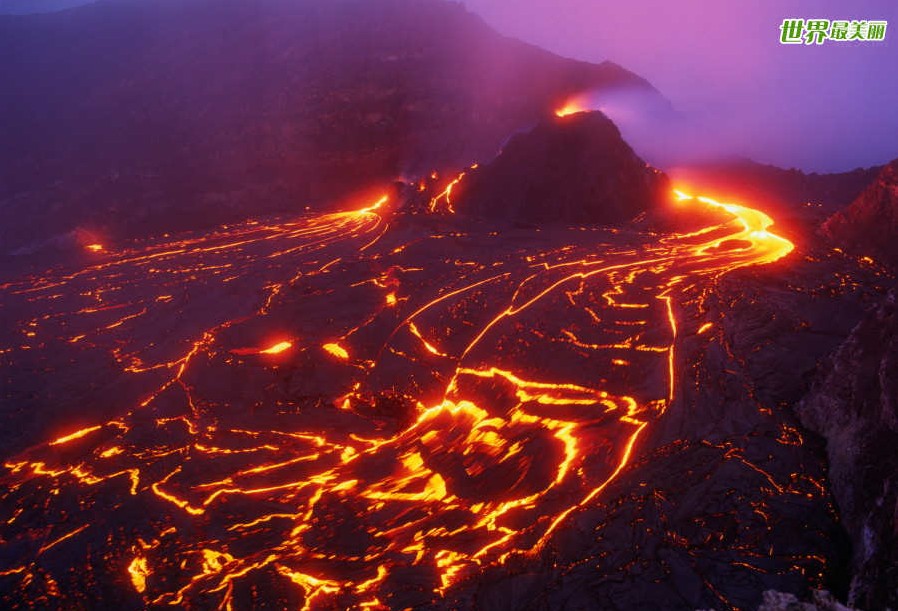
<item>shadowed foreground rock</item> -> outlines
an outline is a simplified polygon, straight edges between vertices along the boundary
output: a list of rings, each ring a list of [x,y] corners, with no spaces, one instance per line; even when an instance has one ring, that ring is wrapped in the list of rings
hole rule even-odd
[[[795,595],[770,590],[764,592],[762,604],[757,611],[852,611],[851,609],[841,604],[827,591],[814,591],[811,602],[801,602]]]
[[[851,592],[849,602],[865,609],[879,609],[898,606],[898,433],[898,319],[896,315],[896,297],[894,292],[860,324],[833,357],[815,388],[798,406],[798,411],[805,425],[823,435],[827,440],[831,487],[839,507],[841,519],[851,538],[853,547]]]

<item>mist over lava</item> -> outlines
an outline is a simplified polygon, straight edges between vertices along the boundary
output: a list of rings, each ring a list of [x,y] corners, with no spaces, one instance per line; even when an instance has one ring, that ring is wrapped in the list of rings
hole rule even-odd
[[[898,139],[898,115],[892,110],[898,106],[898,44],[892,36],[877,44],[780,45],[778,28],[785,18],[821,19],[881,19],[898,24],[898,5],[888,0],[864,0],[848,3],[838,0],[763,0],[749,3],[732,1],[692,0],[672,2],[637,0],[621,3],[600,3],[587,0],[524,0],[510,4],[501,0],[467,0],[465,4],[500,30],[569,57],[588,60],[611,59],[644,76],[666,96],[680,115],[674,125],[649,113],[638,118],[628,135],[636,152],[664,163],[739,157],[807,171],[834,172],[886,163],[895,156],[894,144]]]

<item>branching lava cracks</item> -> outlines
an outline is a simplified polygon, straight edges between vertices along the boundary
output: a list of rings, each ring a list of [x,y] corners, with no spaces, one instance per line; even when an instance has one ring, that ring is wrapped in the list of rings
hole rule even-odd
[[[793,245],[768,231],[773,220],[754,209],[680,194],[678,207],[722,209],[731,220],[693,232],[658,236],[597,230],[564,232],[545,239],[503,241],[498,233],[455,237],[455,254],[441,235],[390,229],[387,197],[353,212],[313,216],[282,224],[247,223],[204,236],[117,252],[106,245],[87,268],[6,285],[5,293],[42,316],[22,319],[17,343],[5,346],[4,359],[62,346],[111,355],[128,394],[109,398],[121,408],[113,420],[80,423],[5,462],[2,538],[22,551],[0,574],[22,596],[49,591],[56,577],[44,558],[89,541],[96,554],[76,556],[146,605],[233,604],[257,584],[273,584],[301,606],[386,607],[432,601],[479,569],[543,549],[576,510],[591,503],[627,466],[643,434],[676,398],[679,290],[743,266],[773,262],[789,253]],[[432,201],[451,207],[451,185]],[[378,402],[388,392],[395,402]],[[127,529],[114,516],[128,517]]]

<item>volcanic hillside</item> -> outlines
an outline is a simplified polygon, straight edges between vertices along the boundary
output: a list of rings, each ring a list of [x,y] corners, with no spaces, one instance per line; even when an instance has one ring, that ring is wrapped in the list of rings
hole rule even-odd
[[[572,224],[608,224],[626,222],[649,208],[654,208],[669,197],[670,187],[666,177],[639,158],[622,138],[616,126],[600,112],[592,112],[552,118],[541,123],[529,133],[516,135],[494,161],[472,173],[471,178],[460,182],[457,197],[459,210],[490,218],[537,224],[560,222]]]
[[[628,86],[655,92],[646,81],[609,62],[598,65],[569,60],[498,34],[459,4],[437,0],[158,0],[105,0],[54,14],[0,17],[0,56],[17,59],[0,63],[0,82],[16,84],[0,97],[0,211],[0,236],[9,251],[34,252],[46,239],[81,228],[111,240],[213,225],[254,215],[339,204],[338,197],[396,178],[491,159],[511,132],[530,126],[570,94],[582,90]]]
[[[872,183],[846,208],[833,215],[823,226],[823,233],[853,252],[872,257],[886,264],[898,266],[898,248],[895,244],[895,239],[898,234],[898,158],[883,168],[877,179]]]

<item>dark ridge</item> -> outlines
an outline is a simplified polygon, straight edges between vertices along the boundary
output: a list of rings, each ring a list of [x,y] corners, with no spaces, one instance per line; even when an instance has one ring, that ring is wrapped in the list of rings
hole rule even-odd
[[[898,231],[898,158],[884,167],[875,180],[846,208],[834,214],[822,225],[822,232],[833,241],[854,253],[871,257],[882,263],[892,266],[898,266],[898,247],[895,242]]]
[[[803,172],[797,169],[786,169],[745,159],[738,159],[686,167],[678,169],[685,177],[689,177],[711,189],[731,191],[735,196],[753,200],[768,202],[776,206],[795,206],[810,202],[822,204],[824,208],[831,211],[849,204],[865,188],[875,179],[882,167],[860,168],[846,172],[825,174]]]

